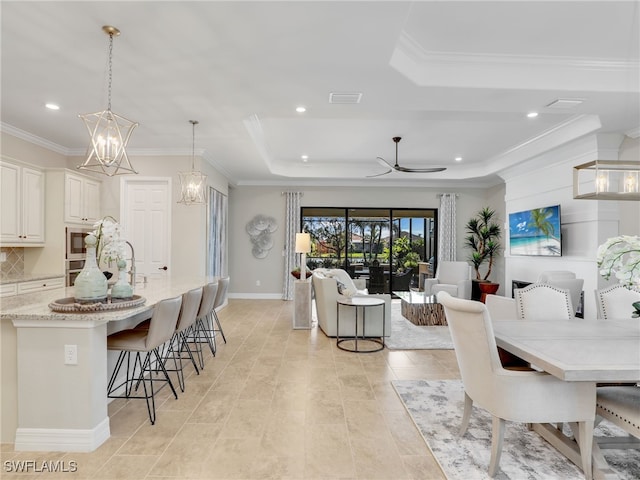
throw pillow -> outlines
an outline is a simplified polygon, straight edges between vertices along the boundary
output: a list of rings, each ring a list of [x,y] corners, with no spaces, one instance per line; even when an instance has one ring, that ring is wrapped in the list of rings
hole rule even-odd
[[[336,280],[338,292],[340,294],[347,297],[353,297],[357,292],[352,290],[343,283],[338,280]]]

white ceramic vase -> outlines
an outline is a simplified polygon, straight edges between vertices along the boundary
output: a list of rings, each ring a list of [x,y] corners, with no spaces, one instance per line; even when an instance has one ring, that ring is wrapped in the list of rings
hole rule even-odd
[[[107,298],[108,285],[106,277],[97,265],[96,252],[97,238],[90,234],[85,237],[86,253],[85,265],[76,278],[74,284],[74,297],[77,303],[91,303],[106,302]]]

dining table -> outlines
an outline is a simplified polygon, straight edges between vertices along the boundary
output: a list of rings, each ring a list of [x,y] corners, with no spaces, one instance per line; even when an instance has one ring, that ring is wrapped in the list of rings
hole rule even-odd
[[[512,320],[493,321],[494,335],[498,346],[529,362],[533,367],[544,371],[564,381],[590,382],[595,384],[604,383],[631,383],[640,382],[640,319],[600,320],[593,319],[572,318],[572,319],[550,319],[542,321]],[[579,467],[581,467],[580,448],[574,439],[560,433],[555,425],[533,425],[533,429]],[[602,455],[595,440],[592,447],[593,472],[585,472],[585,478],[604,479],[619,479],[615,471],[611,469]],[[594,398],[594,421],[596,407]]]

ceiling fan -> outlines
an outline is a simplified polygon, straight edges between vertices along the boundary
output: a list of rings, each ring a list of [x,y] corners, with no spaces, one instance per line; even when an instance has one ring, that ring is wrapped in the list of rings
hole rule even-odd
[[[366,176],[369,178],[376,177],[388,174],[395,170],[400,172],[411,173],[429,173],[440,172],[446,170],[446,167],[418,168],[413,168],[403,167],[398,164],[398,144],[402,137],[393,137],[396,147],[396,158],[394,166],[381,157],[377,157],[378,163],[389,169],[387,171],[379,174]]]

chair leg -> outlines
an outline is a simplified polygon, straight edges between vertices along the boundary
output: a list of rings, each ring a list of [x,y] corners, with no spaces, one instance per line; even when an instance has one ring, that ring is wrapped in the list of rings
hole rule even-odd
[[[503,442],[505,425],[506,421],[493,415],[492,428],[492,441],[491,456],[488,475],[493,478],[496,474],[498,469],[501,455]]]
[[[461,426],[459,431],[459,435],[462,436],[466,433],[470,419],[473,404],[473,400],[472,400],[465,391],[464,396],[464,408],[462,421]]]
[[[215,330],[220,332],[222,336],[223,340],[225,344],[227,343],[226,338],[223,331],[222,327],[216,312],[217,311],[213,310],[213,315],[218,328]]]

